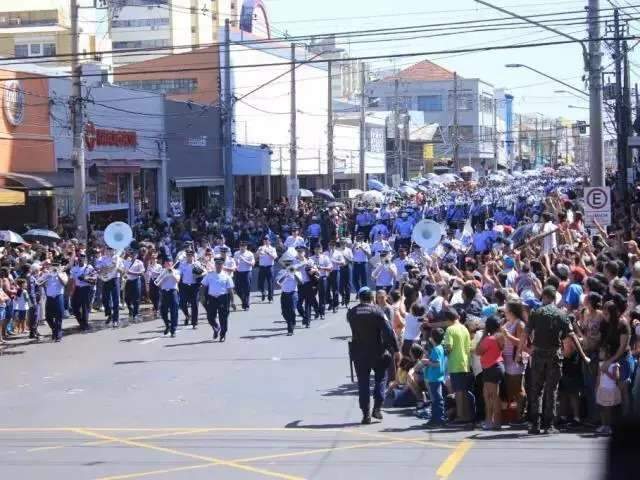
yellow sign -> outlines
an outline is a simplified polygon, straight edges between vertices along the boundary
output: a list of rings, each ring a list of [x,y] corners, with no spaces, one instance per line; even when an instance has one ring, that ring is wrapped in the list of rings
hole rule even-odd
[[[434,164],[434,148],[433,144],[423,144],[423,151],[424,169],[425,173],[432,173]]]

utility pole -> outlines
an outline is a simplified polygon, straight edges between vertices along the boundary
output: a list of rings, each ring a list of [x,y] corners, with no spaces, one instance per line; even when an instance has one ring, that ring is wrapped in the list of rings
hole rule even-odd
[[[632,161],[629,154],[628,143],[628,139],[633,133],[631,93],[629,56],[629,51],[627,42],[625,39],[622,44],[622,49],[624,61],[624,71],[622,95],[623,97],[623,104],[622,117],[625,130],[624,144],[625,148],[624,156],[625,162],[625,176],[627,183],[630,181],[627,174],[628,170],[632,165]],[[625,187],[625,192],[628,192],[628,184]],[[626,194],[624,199],[627,199]]]
[[[86,198],[86,175],[83,136],[83,106],[81,78],[81,67],[79,63],[79,7],[76,0],[70,0],[71,28],[71,66],[72,78],[71,113],[73,136],[73,143],[72,164],[74,168],[74,201],[77,231],[77,238],[84,243],[88,238]]]
[[[636,82],[635,87],[635,99],[636,115],[636,119],[640,118],[640,97],[639,92],[638,85]]]
[[[360,116],[360,130],[359,153],[359,185],[362,190],[366,190],[367,185],[366,182],[365,161],[366,139],[366,107],[365,84],[366,82],[365,67],[364,63],[361,63],[361,73],[360,77],[361,89]]]
[[[327,101],[327,183],[326,188],[331,189],[331,188],[335,182],[335,176],[334,169],[335,171],[334,158],[334,135],[333,116],[332,93],[332,61],[328,60],[327,64],[328,70],[327,93],[328,100]]]
[[[522,170],[522,132],[523,134],[522,125],[522,115],[520,114],[517,116],[519,117],[518,138],[518,154],[520,161],[520,166]]]
[[[569,164],[569,127],[565,125],[564,129],[565,141],[565,154],[564,158],[565,160],[565,164]]]
[[[493,139],[492,137],[493,143],[493,167],[496,172],[498,169],[498,146],[497,123],[497,109],[498,99],[494,97],[493,102]]]
[[[600,0],[588,0],[589,62],[589,83],[590,105],[590,142],[589,169],[591,177],[590,186],[604,186],[605,182],[604,174],[603,155],[602,112],[602,90],[601,67],[602,55],[601,51],[600,7]]]
[[[530,168],[534,169],[537,165],[538,158],[539,142],[539,127],[538,118],[536,115],[535,122],[535,142],[534,155],[533,162],[530,166]]]
[[[297,170],[297,134],[296,129],[297,125],[296,96],[296,45],[291,43],[291,89],[290,96],[291,100],[290,123],[290,172],[288,194],[290,208],[296,213],[298,210],[298,198],[299,192]]]
[[[403,153],[402,158],[402,180],[409,180],[410,176],[409,167],[409,150],[410,131],[409,133],[410,125],[410,117],[407,111],[403,118],[403,127],[404,147],[402,150]]]
[[[400,142],[399,119],[399,81],[396,77],[394,84],[394,153],[394,167],[393,171],[398,175],[398,178],[401,178],[401,147]]]
[[[232,97],[231,76],[230,33],[230,22],[228,18],[225,21],[224,54],[224,81],[223,112],[223,141],[224,180],[225,214],[226,220],[230,222],[233,218],[235,194],[233,171],[232,127],[233,113]]]
[[[453,163],[455,171],[457,172],[460,170],[459,161],[459,149],[458,126],[458,100],[457,77],[457,72],[453,72],[453,80],[454,84],[453,89],[453,140]]]
[[[624,199],[624,193],[626,189],[626,164],[625,160],[626,154],[626,143],[625,139],[626,135],[625,129],[623,100],[623,89],[622,85],[623,81],[623,59],[620,38],[622,32],[620,22],[619,13],[619,9],[614,9],[614,51],[615,73],[615,95],[616,99],[615,108],[615,116],[617,127],[617,170],[616,183],[619,199]]]

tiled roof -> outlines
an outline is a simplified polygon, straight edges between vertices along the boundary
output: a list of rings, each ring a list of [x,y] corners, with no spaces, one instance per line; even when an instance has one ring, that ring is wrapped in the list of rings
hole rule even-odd
[[[395,74],[385,78],[385,80],[393,80],[397,79],[401,80],[416,81],[453,80],[454,73],[428,60],[423,61],[415,64]]]

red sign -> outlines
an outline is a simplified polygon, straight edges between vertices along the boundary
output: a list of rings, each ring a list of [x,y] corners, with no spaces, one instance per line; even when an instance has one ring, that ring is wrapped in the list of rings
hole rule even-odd
[[[108,146],[126,148],[135,148],[137,145],[137,133],[134,131],[129,131],[111,130],[96,128],[93,122],[87,122],[84,131],[84,138],[86,147],[89,151],[93,151],[96,146]]]

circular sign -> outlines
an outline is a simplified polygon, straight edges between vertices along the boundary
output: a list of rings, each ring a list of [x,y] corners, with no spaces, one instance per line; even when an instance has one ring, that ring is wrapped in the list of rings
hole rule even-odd
[[[608,196],[607,191],[601,188],[593,188],[587,193],[585,200],[586,204],[592,209],[597,210],[604,208],[608,202]]]
[[[89,151],[93,151],[96,145],[97,137],[97,133],[95,125],[91,122],[87,122],[84,129],[84,137],[85,145]]]
[[[25,109],[25,93],[21,83],[19,80],[11,80],[4,82],[3,91],[3,107],[5,117],[10,124],[14,126],[18,126],[24,121]]]

